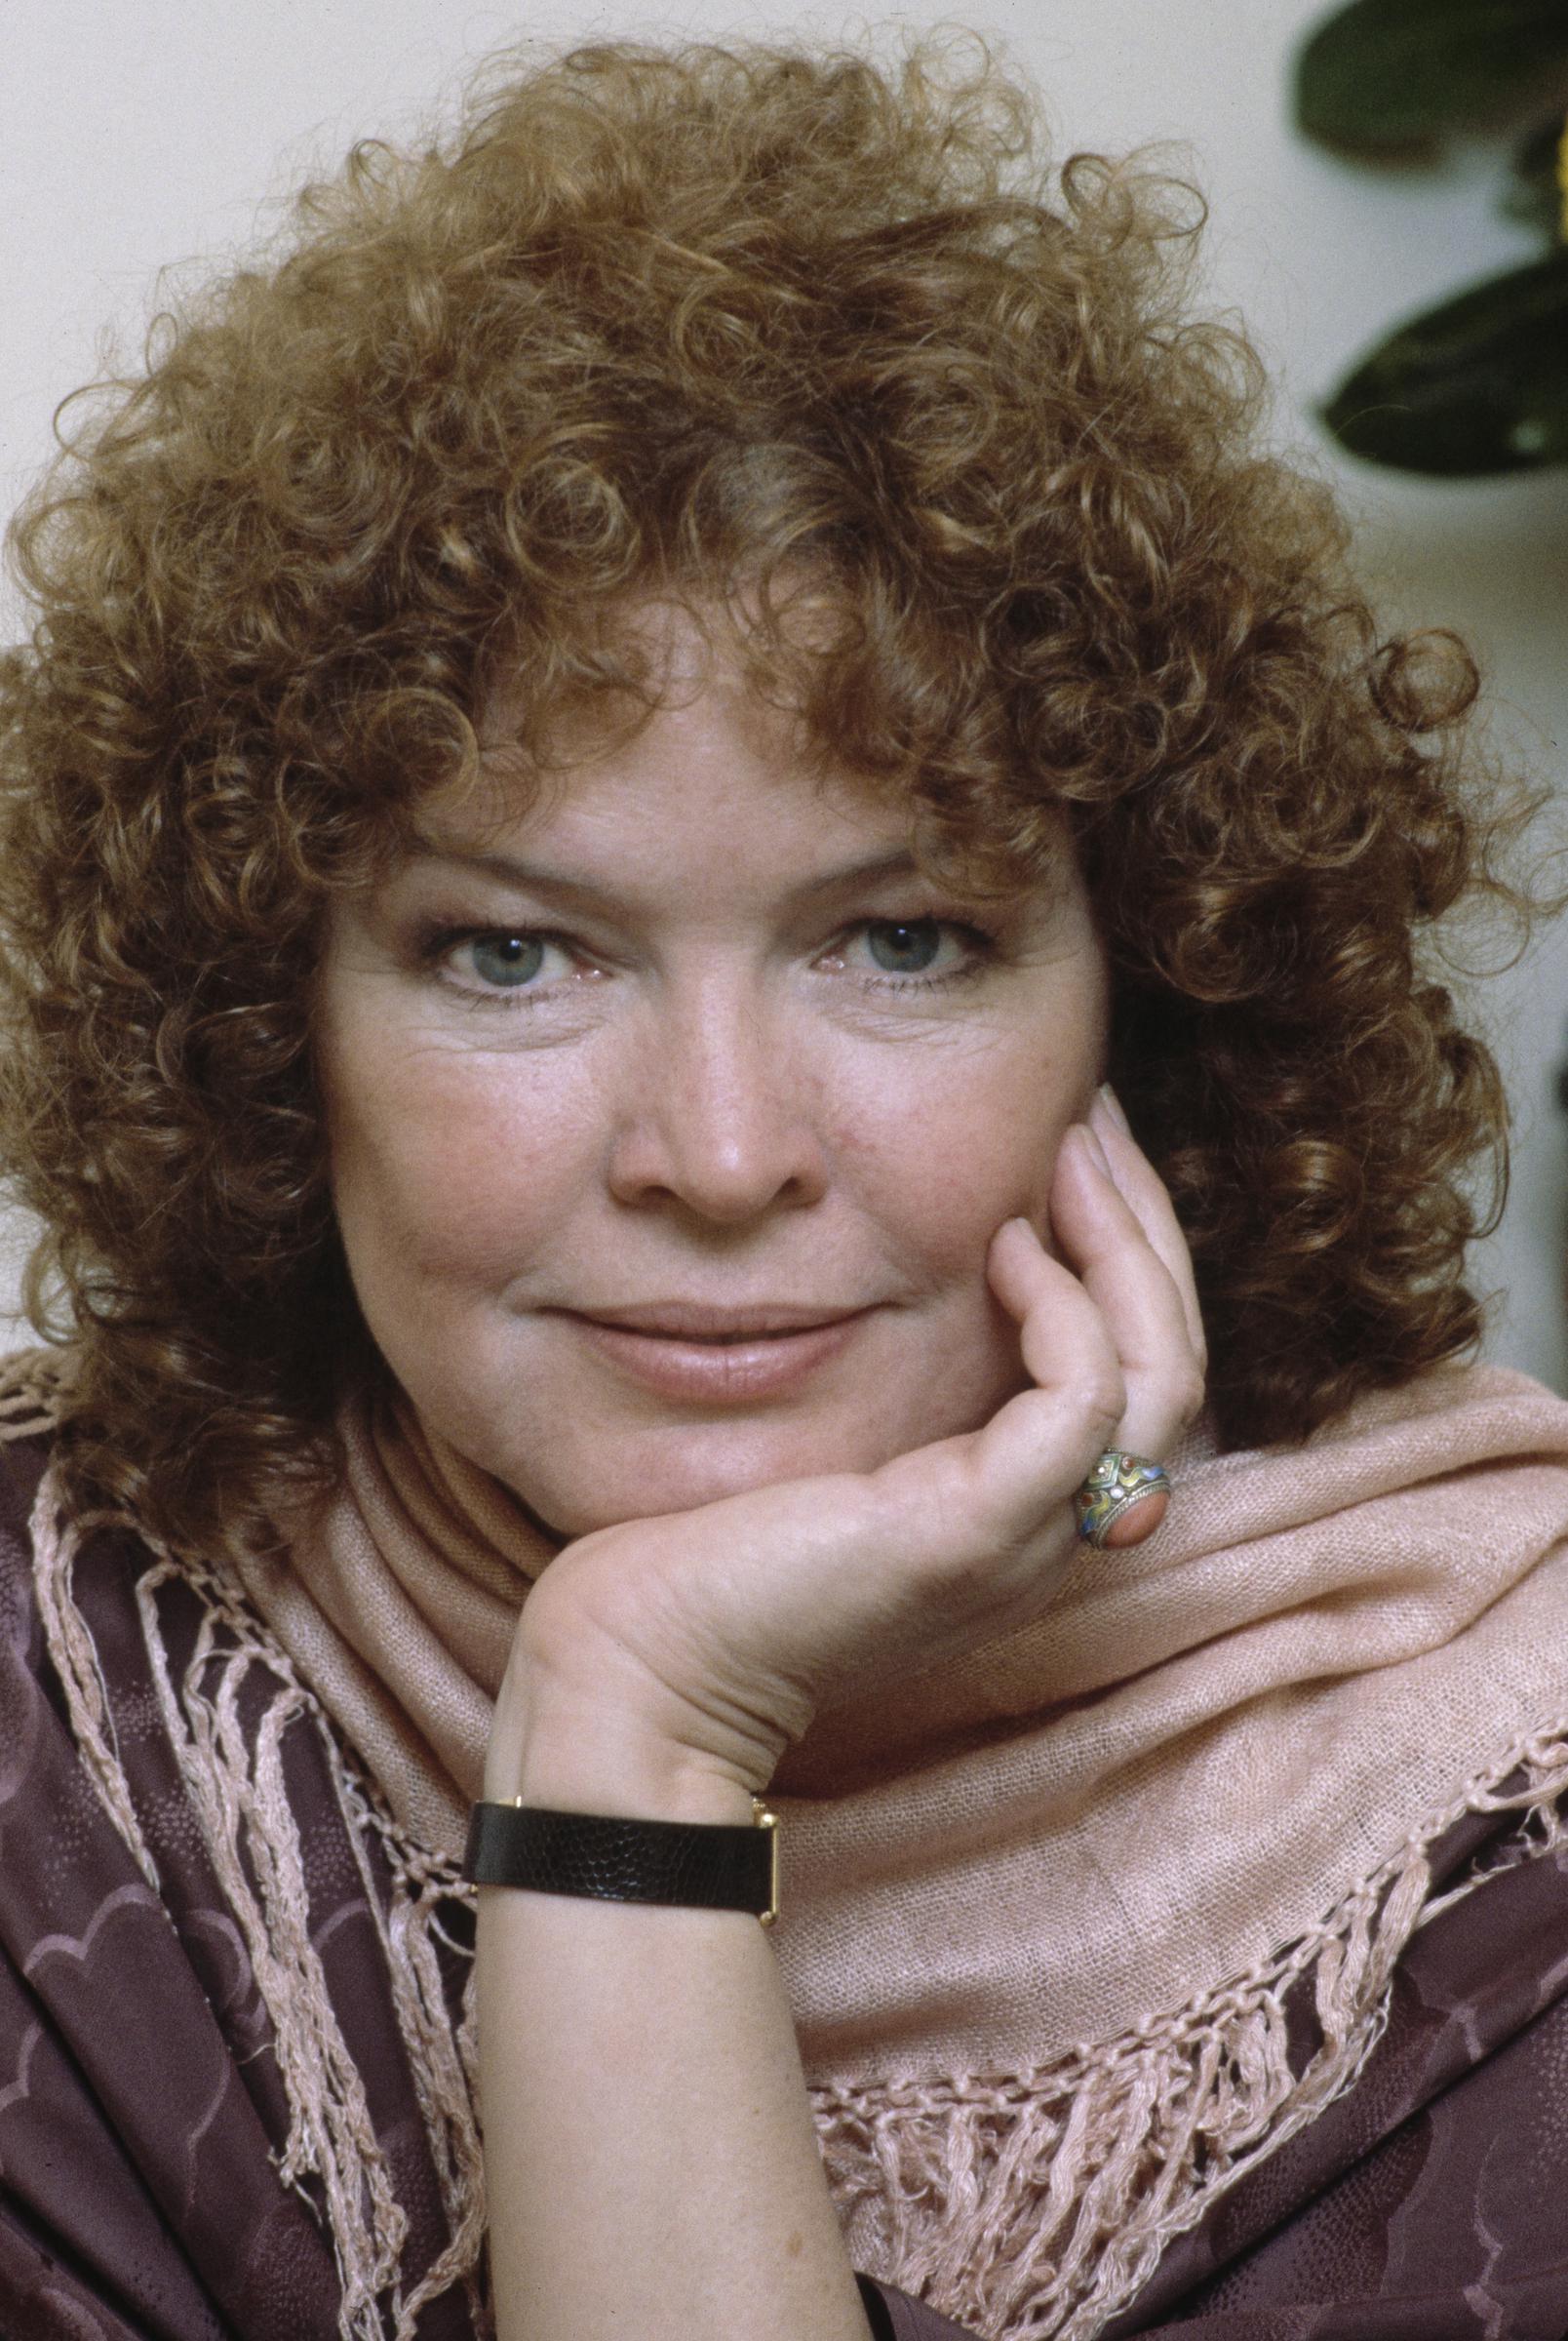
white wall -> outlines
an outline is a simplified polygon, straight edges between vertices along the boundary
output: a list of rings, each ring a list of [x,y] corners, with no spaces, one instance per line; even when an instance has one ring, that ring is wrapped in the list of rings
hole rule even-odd
[[[159,267],[242,249],[296,178],[332,167],[354,137],[410,128],[455,89],[467,67],[503,40],[672,32],[854,38],[856,20],[761,0],[649,14],[629,4],[456,9],[444,0],[6,0],[0,114],[0,507],[7,509],[47,455],[53,405],[98,367],[105,326],[136,351]],[[1285,121],[1286,63],[1318,0],[948,0],[902,9],[901,23],[960,22],[1000,36],[1044,90],[1061,143],[1120,148],[1149,139],[1182,139],[1213,204],[1209,268],[1215,300],[1242,309],[1282,382],[1281,430],[1318,447],[1305,411],[1349,357],[1396,315],[1533,246],[1491,214],[1487,165],[1461,158],[1437,185],[1411,174],[1383,179],[1331,162],[1295,141]],[[1419,486],[1345,469],[1371,569],[1402,616],[1455,624],[1476,641],[1491,669],[1501,740],[1556,780],[1568,720],[1562,654],[1568,540],[1568,473],[1499,485]],[[1476,1272],[1500,1295],[1491,1350],[1568,1390],[1562,1254],[1568,1219],[1564,1127],[1549,1098],[1568,1015],[1568,930],[1558,927],[1528,963],[1488,987],[1484,1017],[1504,1051],[1519,1117],[1513,1198],[1503,1233],[1484,1248]]]

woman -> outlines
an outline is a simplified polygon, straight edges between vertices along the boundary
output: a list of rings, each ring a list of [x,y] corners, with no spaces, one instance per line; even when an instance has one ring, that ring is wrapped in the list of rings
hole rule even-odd
[[[959,61],[604,49],[512,72],[451,148],[408,160],[361,149],[276,265],[216,287],[81,432],[16,535],[40,626],[6,664],[7,1134],[17,1189],[47,1222],[31,1290],[58,1351],[14,1367],[3,1696],[0,2326],[10,2335],[731,2335],[1559,2333],[1568,2323],[1557,2129],[1568,1411],[1519,1376],[1469,1368],[1468,1171],[1502,1140],[1497,1078],[1429,971],[1434,923],[1489,891],[1512,812],[1461,754],[1471,670],[1446,640],[1378,646],[1324,496],[1256,451],[1254,362],[1181,309],[1182,213],[1157,182],[1083,161],[1046,189],[1019,92]],[[769,1905],[764,1791],[783,1845],[777,1924]]]

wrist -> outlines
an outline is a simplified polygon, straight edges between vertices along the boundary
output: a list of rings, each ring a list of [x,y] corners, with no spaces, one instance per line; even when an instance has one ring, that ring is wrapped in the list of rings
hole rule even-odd
[[[487,1758],[484,1795],[497,1802],[517,1800],[634,1817],[728,1822],[750,1819],[750,1797],[764,1793],[788,1743],[787,1733],[738,1729],[681,1694],[621,1643],[575,1613],[540,1602],[538,1589],[524,1607],[510,1664],[498,1699]]]
[[[543,1694],[530,1697],[529,1717],[520,1735],[494,1732],[487,1759],[484,1793],[487,1800],[633,1818],[745,1824],[751,1823],[753,1785],[714,1759],[671,1739],[642,1719],[606,1704]]]

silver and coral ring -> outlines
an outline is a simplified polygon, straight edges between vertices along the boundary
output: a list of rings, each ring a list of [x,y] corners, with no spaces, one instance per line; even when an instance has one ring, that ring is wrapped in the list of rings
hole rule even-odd
[[[1161,1517],[1172,1488],[1166,1469],[1156,1460],[1123,1450],[1107,1449],[1099,1456],[1073,1498],[1078,1535],[1097,1550],[1124,1540],[1112,1532],[1135,1508],[1156,1497],[1160,1499]]]

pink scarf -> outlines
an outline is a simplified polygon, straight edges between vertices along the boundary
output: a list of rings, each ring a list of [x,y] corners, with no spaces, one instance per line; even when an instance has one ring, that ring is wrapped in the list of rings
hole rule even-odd
[[[1568,1405],[1512,1371],[1454,1368],[1360,1405],[1299,1448],[1215,1454],[1196,1439],[1173,1462],[1177,1501],[1158,1535],[1127,1553],[1082,1552],[1039,1619],[941,1672],[914,1672],[817,1721],[774,1777],[783,1846],[783,1916],[775,1933],[829,2169],[856,2259],[980,2328],[1090,2333],[1146,2276],[1166,2238],[1352,2081],[1380,2024],[1392,1965],[1423,1911],[1428,1845],[1467,1809],[1543,1802],[1568,1788]],[[448,1855],[458,1847],[518,1607],[552,1552],[514,1500],[394,1405],[343,1420],[345,1476],[285,1562],[248,1566],[247,1590],[414,1839]],[[1325,2043],[1303,2074],[1286,2062],[1282,1997],[1300,1977],[1313,1979]]]

